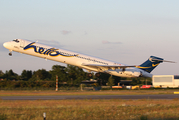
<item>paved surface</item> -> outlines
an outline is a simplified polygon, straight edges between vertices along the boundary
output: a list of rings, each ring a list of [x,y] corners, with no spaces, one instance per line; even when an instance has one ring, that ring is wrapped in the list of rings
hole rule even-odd
[[[0,99],[5,100],[53,100],[70,99],[174,99],[178,98],[179,100],[179,94],[172,94],[168,95],[164,94],[166,95],[75,95],[59,96],[0,96]]]

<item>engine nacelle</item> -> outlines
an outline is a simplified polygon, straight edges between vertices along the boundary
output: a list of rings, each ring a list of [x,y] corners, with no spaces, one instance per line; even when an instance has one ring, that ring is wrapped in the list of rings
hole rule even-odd
[[[133,71],[129,70],[131,71],[126,70],[125,72],[124,70],[124,74],[125,74],[131,77],[139,77],[143,74],[139,71]]]
[[[141,76],[139,77],[150,77],[151,79],[152,76],[153,75],[145,71],[139,71],[141,72]]]

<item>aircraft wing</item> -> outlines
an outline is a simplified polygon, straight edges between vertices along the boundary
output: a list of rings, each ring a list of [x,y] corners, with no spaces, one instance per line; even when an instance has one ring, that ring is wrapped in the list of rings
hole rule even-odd
[[[119,69],[123,69],[133,67],[137,67],[135,66],[127,66],[113,65],[108,65],[94,64],[88,64],[82,63],[83,66],[87,66],[99,69],[105,71],[106,70],[113,69],[111,70]]]

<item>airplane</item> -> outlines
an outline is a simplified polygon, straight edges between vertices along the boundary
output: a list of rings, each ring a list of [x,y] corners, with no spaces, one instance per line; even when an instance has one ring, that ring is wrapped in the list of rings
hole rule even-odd
[[[13,51],[34,56],[39,57],[46,59],[55,61],[79,67],[85,69],[89,72],[90,76],[92,71],[96,72],[97,77],[101,72],[103,73],[107,73],[115,76],[124,77],[152,77],[151,71],[155,68],[161,63],[163,62],[167,62],[176,63],[172,61],[167,61],[161,58],[153,56],[150,56],[149,59],[140,65],[128,65],[121,63],[114,62],[89,56],[74,52],[61,49],[57,49],[53,47],[41,44],[37,42],[33,42],[21,39],[15,39],[9,42],[6,42],[2,45],[10,51],[9,55],[12,56],[12,51]]]

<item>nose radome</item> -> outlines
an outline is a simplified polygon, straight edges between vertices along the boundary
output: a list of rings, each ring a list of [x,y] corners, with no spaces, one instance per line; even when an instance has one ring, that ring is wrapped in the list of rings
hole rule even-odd
[[[6,49],[7,43],[7,42],[3,43],[3,45]]]
[[[8,49],[9,44],[8,43],[10,42],[6,42],[2,44],[4,45],[3,46]]]

